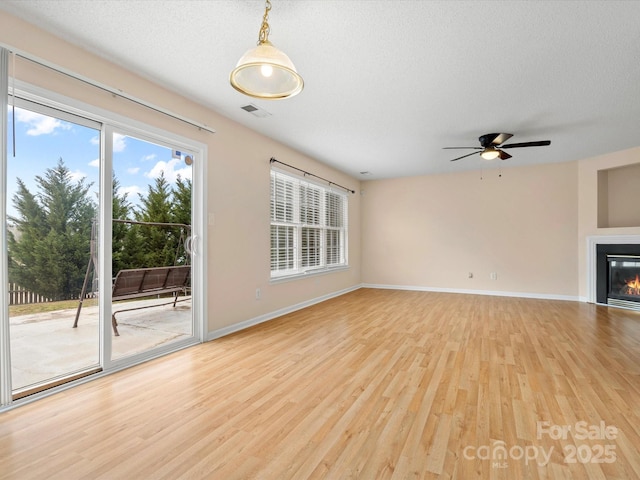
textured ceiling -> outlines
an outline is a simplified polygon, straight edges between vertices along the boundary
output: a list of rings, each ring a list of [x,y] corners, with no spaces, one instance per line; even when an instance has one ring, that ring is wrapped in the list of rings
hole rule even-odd
[[[288,54],[305,80],[305,90],[292,100],[262,101],[243,96],[230,87],[227,77],[241,55],[255,45],[264,8],[263,1],[243,0],[180,1],[176,0],[2,0],[0,8],[151,79],[253,129],[354,176],[366,179],[460,171],[500,164],[498,159],[491,164],[474,156],[453,163],[448,160],[468,152],[441,149],[446,146],[476,146],[478,135],[494,132],[514,133],[511,141],[552,140],[551,146],[508,151],[514,156],[501,164],[507,166],[576,160],[640,145],[640,1],[480,1],[272,0],[270,41]],[[239,107],[252,103],[272,114],[266,118],[256,118]],[[362,170],[372,175],[361,177]]]

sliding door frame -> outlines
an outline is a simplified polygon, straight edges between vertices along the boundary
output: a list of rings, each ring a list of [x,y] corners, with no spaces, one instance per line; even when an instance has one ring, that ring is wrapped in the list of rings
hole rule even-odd
[[[140,363],[205,341],[207,329],[206,316],[207,307],[206,280],[207,250],[206,212],[207,198],[205,186],[207,175],[207,146],[203,143],[144,123],[15,79],[14,91],[16,96],[37,104],[102,124],[100,131],[100,157],[99,242],[99,248],[100,316],[100,360],[102,371],[18,400],[12,400],[8,303],[8,295],[5,287],[0,304],[0,412],[38,399]],[[191,256],[192,274],[192,336],[142,353],[112,360],[111,303],[111,289],[103,286],[111,286],[112,204],[112,178],[113,132],[124,133],[140,139],[179,149],[193,156],[192,177],[192,251]],[[6,220],[6,170],[7,130],[6,117],[0,122],[2,155],[1,159],[2,185],[0,204],[0,214]],[[2,260],[0,264],[0,281],[8,284],[7,262],[6,221],[2,220]],[[5,97],[5,106],[9,103]]]
[[[0,409],[6,405],[12,405],[11,371],[10,335],[9,314],[9,297],[7,289],[9,282],[8,274],[7,235],[7,223],[6,218],[7,210],[7,126],[8,96],[0,93],[0,109],[3,113],[0,117],[0,217],[2,221],[0,228],[0,284],[4,286],[1,291],[0,306]],[[8,92],[8,69],[9,51],[4,48],[0,48],[0,92]]]

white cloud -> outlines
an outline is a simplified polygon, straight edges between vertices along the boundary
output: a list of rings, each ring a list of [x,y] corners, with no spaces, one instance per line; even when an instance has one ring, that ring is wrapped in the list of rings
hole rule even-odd
[[[173,159],[168,162],[162,161],[157,162],[153,168],[149,172],[145,173],[146,177],[154,179],[159,177],[163,173],[166,180],[170,183],[175,183],[178,175],[180,175],[182,179],[192,179],[192,168],[188,166],[181,168],[177,168],[181,162],[181,159]]]
[[[136,185],[130,185],[132,186],[123,187],[119,188],[117,193],[121,196],[125,194],[127,194],[128,199],[130,200],[134,200],[134,201],[138,199],[138,194],[143,192],[142,188]]]
[[[153,160],[158,156],[155,154],[149,154],[151,155],[147,155],[142,158],[143,161],[148,161]]]
[[[70,124],[59,120],[55,118],[39,114],[39,113],[21,109],[16,109],[16,121],[22,123],[26,123],[29,127],[26,133],[30,136],[36,136],[55,133],[56,129],[70,130],[72,128]]]
[[[139,172],[140,168],[141,167],[132,167],[127,169],[127,173],[131,174],[135,174]]]
[[[120,134],[114,133],[113,136],[113,152],[121,152],[125,150],[126,146],[126,136]],[[100,136],[96,136],[90,139],[91,144],[96,145],[100,144]]]
[[[100,158],[93,160],[87,164],[92,167],[99,167],[100,163]]]
[[[72,181],[77,182],[83,178],[87,177],[87,174],[82,172],[78,170],[77,170],[73,172],[69,172],[69,177],[70,177]]]
[[[114,133],[113,138],[113,151],[116,152],[121,152],[125,150],[126,146],[126,136],[120,134]]]

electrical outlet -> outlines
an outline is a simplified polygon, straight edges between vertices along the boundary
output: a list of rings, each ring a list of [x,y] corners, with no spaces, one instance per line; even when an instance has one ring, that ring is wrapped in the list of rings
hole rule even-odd
[[[497,274],[496,272],[492,272],[491,274],[490,272],[490,279],[493,280],[497,280]]]
[[[255,297],[258,301],[261,297],[261,289],[259,288],[256,289]]]

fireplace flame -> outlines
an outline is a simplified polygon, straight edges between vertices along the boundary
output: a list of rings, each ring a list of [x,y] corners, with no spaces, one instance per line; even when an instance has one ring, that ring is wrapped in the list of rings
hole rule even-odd
[[[640,295],[640,275],[637,274],[635,278],[636,279],[628,280],[626,283],[626,293],[630,295]]]

